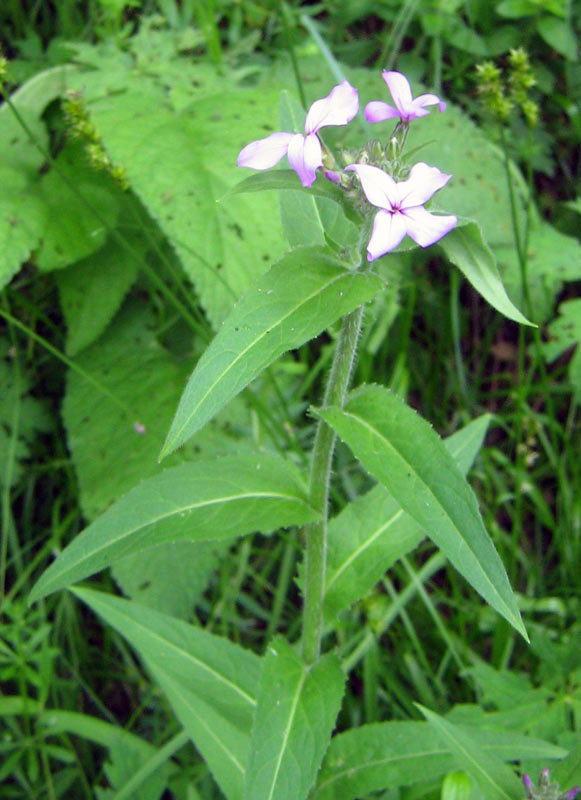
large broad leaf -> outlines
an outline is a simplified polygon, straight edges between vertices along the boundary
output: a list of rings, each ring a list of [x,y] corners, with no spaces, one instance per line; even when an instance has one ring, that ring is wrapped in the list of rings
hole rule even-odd
[[[218,783],[229,800],[242,800],[244,772],[261,666],[260,658],[226,640],[132,602],[84,589],[78,589],[74,592],[136,649],[166,694],[178,718],[211,768]]]
[[[142,261],[147,254],[147,246],[143,235],[133,233],[130,229],[124,231],[125,242],[131,247],[122,246],[115,238],[109,238],[101,249],[78,262],[62,270],[55,272],[55,280],[58,286],[61,305],[67,325],[67,354],[75,355],[98,338],[120,307],[128,290],[135,280]]]
[[[38,183],[39,170],[43,163],[43,157],[20,124],[10,107],[5,102],[0,109],[0,180],[2,188],[0,195],[0,288],[6,285],[39,243],[46,220],[46,208],[33,189]],[[45,126],[35,113],[22,108],[20,115],[42,148],[47,146],[47,132]]]
[[[63,419],[79,485],[81,506],[85,517],[91,521],[142,480],[160,471],[157,456],[192,363],[187,359],[178,359],[161,345],[155,333],[155,319],[150,306],[132,298],[117,314],[112,323],[96,342],[82,351],[74,360],[78,369],[69,369],[63,409]],[[225,423],[242,431],[250,425],[250,416],[240,402],[228,408],[228,419],[214,420],[197,439],[195,454],[215,454],[227,451],[236,445],[236,439],[224,431]],[[172,466],[193,455],[193,449],[183,451],[164,465]]]
[[[146,480],[123,497],[80,534],[45,572],[31,592],[31,601],[76,582],[113,563],[119,558],[165,542],[214,540],[232,538],[256,531],[267,533],[284,525],[300,525],[315,519],[317,515],[308,504],[305,488],[298,474],[290,464],[278,456],[250,451],[234,455],[200,460],[168,469]]]
[[[531,324],[510,300],[502,283],[493,253],[483,240],[481,230],[478,224],[473,221],[455,228],[441,240],[439,244],[450,261],[457,266],[474,287],[491,305],[510,319],[520,323]]]
[[[329,525],[326,583],[324,609],[326,620],[331,621],[341,610],[365,595],[393,563],[416,547],[425,536],[425,531],[401,507],[383,485],[379,484],[366,494],[348,505]],[[467,472],[480,448],[490,420],[489,415],[483,415],[446,439],[444,444],[464,476]]]
[[[74,359],[80,371],[69,370],[63,412],[68,444],[77,477],[81,507],[87,522],[93,521],[117,500],[145,479],[161,471],[157,458],[192,362],[177,358],[160,345],[155,334],[155,321],[150,308],[130,301],[119,311],[107,330]],[[167,613],[188,614],[215,560],[216,542],[193,542],[182,541],[125,557],[115,562],[114,576],[126,594]],[[219,417],[212,421],[196,439],[196,448],[184,448],[165,463],[166,469],[189,458],[239,451],[239,436],[250,427],[250,414],[241,397],[237,398]],[[96,330],[79,307],[80,316],[73,312],[75,343]],[[72,303],[80,296],[68,286],[66,296]],[[103,325],[104,317],[96,311],[98,322]],[[58,280],[69,271],[56,272]],[[93,286],[88,279],[87,292]],[[143,427],[134,427],[137,420]],[[180,568],[173,570],[177,560]]]
[[[43,400],[33,395],[26,376],[19,361],[13,357],[9,357],[11,342],[8,338],[0,337],[0,439],[0,487],[13,486],[28,468],[30,456],[30,446],[40,432],[51,430],[51,421]]]
[[[193,282],[212,325],[217,328],[229,312],[235,301],[284,251],[278,210],[267,196],[234,197],[226,203],[216,202],[243,174],[236,166],[237,154],[246,143],[260,137],[273,122],[279,91],[243,90],[235,86],[236,81],[229,77],[214,81],[210,96],[201,86],[199,94],[195,89],[196,77],[191,75],[189,101],[179,114],[172,109],[169,93],[151,73],[141,75],[128,59],[125,69],[119,64],[117,76],[90,72],[77,78],[78,89],[86,88],[87,105],[94,123],[113,162],[123,167],[133,190],[174,247],[186,273]],[[123,84],[120,91],[110,92],[110,84],[118,80]]]
[[[126,596],[141,604],[182,619],[191,619],[192,612],[231,543],[227,541],[192,542],[184,541],[170,543],[166,542],[118,560],[111,567],[113,577]]]
[[[314,800],[352,800],[366,795],[371,792],[432,781],[457,768],[450,746],[425,722],[406,721],[366,725],[339,735],[332,740],[317,781]],[[564,750],[549,743],[500,729],[491,730],[483,728],[456,725],[456,729],[464,732],[477,742],[483,752],[503,761],[534,758],[545,760],[563,758]]]
[[[568,368],[570,382],[578,402],[581,402],[581,299],[576,298],[572,300],[567,300],[559,306],[559,316],[547,326],[548,341],[541,343],[541,347],[548,361],[552,361],[570,347],[576,346]]]
[[[474,494],[439,437],[425,421],[394,394],[380,386],[366,386],[353,394],[344,408],[331,407],[318,412],[350,447],[366,469],[388,489],[398,503],[420,526],[475,589],[527,639],[526,632],[504,567],[484,527]]]
[[[304,800],[314,783],[316,775],[329,741],[341,703],[345,678],[337,658],[330,654],[323,656],[314,666],[308,667],[280,637],[272,643],[266,656],[259,690],[256,716],[253,728],[244,795],[245,800]]]
[[[468,733],[465,728],[461,728],[418,704],[420,709],[433,729],[447,745],[453,755],[457,767],[467,771],[480,788],[486,798],[492,800],[515,800],[522,797],[522,786],[511,769],[503,763],[501,759],[491,753],[487,753],[481,745],[477,738]]]
[[[84,151],[79,143],[68,145],[59,155],[53,168],[42,178],[37,187],[38,194],[46,209],[45,224],[40,245],[36,255],[36,261],[40,270],[49,271],[65,267],[96,252],[105,243],[108,233],[114,226],[120,211],[121,191],[111,177],[89,165]]]
[[[323,250],[316,248],[305,248],[293,251],[272,268],[239,302],[200,360],[184,392],[162,451],[161,457],[168,455],[204,426],[213,416],[284,352],[298,347],[324,330],[336,320],[372,298],[383,285],[374,275],[350,272]]]

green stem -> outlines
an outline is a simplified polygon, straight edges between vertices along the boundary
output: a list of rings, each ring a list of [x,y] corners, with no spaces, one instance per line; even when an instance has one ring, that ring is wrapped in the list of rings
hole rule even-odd
[[[311,503],[321,514],[321,520],[306,527],[305,581],[302,650],[306,664],[313,664],[319,657],[322,632],[323,606],[325,580],[329,482],[335,438],[335,434],[328,424],[320,420],[317,427],[312,459],[309,490]],[[343,320],[324,397],[324,406],[344,404],[354,361],[364,310],[362,306],[343,318]]]

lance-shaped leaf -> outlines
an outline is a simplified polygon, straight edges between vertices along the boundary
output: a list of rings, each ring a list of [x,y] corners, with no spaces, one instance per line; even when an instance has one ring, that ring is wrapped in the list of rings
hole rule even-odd
[[[162,459],[185,442],[268,366],[286,351],[297,348],[317,335],[338,319],[372,298],[382,287],[380,279],[373,275],[351,272],[321,248],[302,248],[289,254],[258,280],[252,290],[242,297],[198,363],[184,391],[161,454]]]
[[[403,509],[420,525],[456,568],[493,608],[501,614],[527,639],[526,632],[506,572],[482,521],[475,495],[440,438],[428,423],[394,394],[379,386],[366,386],[353,394],[344,408],[330,407],[318,412],[348,445],[366,469],[384,485]]]
[[[456,227],[442,239],[438,243],[452,263],[457,266],[474,288],[497,310],[508,318],[521,324],[534,325],[519,310],[508,297],[500,276],[493,253],[484,241],[480,227],[476,222],[470,221]]]
[[[458,767],[448,742],[437,735],[428,723],[415,721],[397,721],[362,726],[334,737],[326,754],[313,795],[313,800],[353,800],[373,792],[433,781]],[[561,759],[566,751],[552,744],[517,733],[500,729],[491,729],[481,726],[455,726],[457,730],[474,740],[483,753],[503,761],[534,759]]]
[[[324,610],[326,619],[330,621],[344,608],[364,596],[391,566],[400,558],[415,548],[426,535],[424,530],[402,508],[383,485],[379,484],[369,492],[348,505],[329,525],[327,566]],[[444,440],[444,445],[454,459],[463,475],[467,473],[480,448],[490,420],[490,415],[483,415]]]
[[[457,768],[466,770],[478,785],[485,797],[491,800],[515,800],[522,797],[522,786],[511,769],[492,753],[487,753],[476,738],[467,732],[465,728],[456,725],[420,705],[416,704],[428,721],[433,730],[447,745],[454,757]]]
[[[328,745],[341,703],[345,678],[337,658],[331,654],[323,656],[315,665],[308,667],[283,639],[276,639],[268,649],[258,695],[257,711],[252,733],[250,753],[246,773],[245,800],[304,800],[313,785],[321,762]]]
[[[282,526],[301,525],[316,518],[316,514],[308,504],[306,490],[299,473],[290,463],[275,454],[248,452],[232,455],[202,459],[166,470],[144,481],[125,495],[79,535],[71,543],[41,577],[31,592],[31,602],[80,580],[110,565],[120,558],[164,542],[201,541],[232,538],[256,531],[268,533]]]
[[[136,649],[166,694],[178,718],[202,754],[228,800],[242,800],[244,772],[262,662],[258,656],[226,640],[174,618],[129,601],[86,589],[75,589],[74,593],[116,630]]]

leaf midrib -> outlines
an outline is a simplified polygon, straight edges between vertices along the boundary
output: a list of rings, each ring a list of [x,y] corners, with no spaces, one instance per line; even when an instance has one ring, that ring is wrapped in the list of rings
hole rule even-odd
[[[245,691],[223,675],[216,671],[192,654],[157,633],[133,618],[122,611],[116,610],[115,613],[128,620],[139,632],[144,631],[150,638],[163,644],[164,647],[178,654],[194,664],[199,668],[211,675],[219,682],[228,687],[238,695],[254,709],[256,706],[256,700],[249,695]],[[141,650],[138,646],[136,649]]]
[[[401,507],[394,512],[392,516],[367,538],[363,542],[346,560],[341,563],[340,567],[336,570],[331,579],[326,585],[325,592],[327,594],[331,587],[352,563],[376,541],[389,527],[395,523],[404,512]]]
[[[56,578],[60,578],[70,571],[75,570],[81,565],[100,553],[110,549],[121,543],[128,537],[144,528],[154,525],[164,520],[186,512],[219,504],[224,504],[241,500],[256,499],[263,498],[296,501],[310,510],[308,502],[299,496],[280,492],[253,492],[227,496],[223,496],[209,500],[202,501],[173,509],[136,526],[131,528],[107,543],[104,547],[95,549],[87,553],[81,560],[77,560],[71,567],[57,574]],[[57,580],[53,578],[52,584]]]
[[[337,281],[343,279],[347,273],[346,271],[336,275],[330,281],[319,287],[315,292],[304,298],[271,326],[263,330],[261,334],[245,347],[228,365],[210,385],[179,429],[174,433],[173,442],[180,440],[184,430],[188,427],[192,419],[198,411],[209,395],[215,388],[249,351],[262,341],[267,335],[278,328],[293,314],[299,309],[333,285]],[[169,446],[164,446],[161,456],[169,452]]]
[[[307,674],[307,669],[303,667],[301,676],[293,701],[284,735],[273,776],[271,785],[268,796],[268,800],[272,800],[273,795],[276,785],[282,762],[287,745],[300,698]]]
[[[492,589],[494,594],[503,607],[510,611],[511,616],[514,616],[513,612],[507,605],[490,579],[487,574],[482,568],[476,555],[466,540],[461,534],[459,529],[454,521],[449,515],[447,511],[436,496],[410,463],[400,451],[374,427],[362,418],[344,409],[340,409],[345,416],[351,418],[357,423],[368,430],[389,447],[413,473],[416,478],[425,488],[429,495],[442,510],[452,526],[460,535],[461,540],[464,544],[471,555],[475,560],[479,570],[487,583]]]

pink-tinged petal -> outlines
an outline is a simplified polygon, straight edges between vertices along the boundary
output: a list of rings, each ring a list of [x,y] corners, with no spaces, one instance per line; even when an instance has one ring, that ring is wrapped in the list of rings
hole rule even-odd
[[[406,234],[406,223],[402,214],[380,210],[375,217],[373,229],[367,248],[368,261],[372,261],[378,258],[396,248],[402,240]]]
[[[389,71],[383,70],[382,76],[388,87],[396,107],[402,117],[408,117],[408,110],[412,102],[412,94],[409,82],[403,74],[395,71]]]
[[[286,155],[290,142],[295,134],[281,132],[274,133],[263,139],[252,142],[242,149],[238,157],[237,165],[241,167],[247,167],[259,170],[265,170],[275,165]]]
[[[317,136],[313,134],[306,136],[307,137],[297,134],[292,137],[288,147],[288,159],[291,166],[298,174],[304,187],[310,187],[316,178],[316,168],[323,166],[321,146]]]
[[[354,171],[358,176],[367,199],[371,204],[383,209],[390,210],[397,202],[398,196],[397,185],[393,178],[382,170],[372,165],[365,165],[358,164],[345,167],[345,171]]]
[[[398,188],[400,201],[403,208],[413,207],[422,205],[429,199],[450,180],[451,175],[441,172],[438,168],[429,166],[423,162],[419,162],[412,167],[408,179],[398,184]]]
[[[368,122],[373,123],[381,122],[390,119],[400,117],[400,112],[395,108],[387,103],[380,101],[372,101],[366,105],[364,112],[365,118]]]
[[[417,244],[424,248],[436,242],[454,228],[457,223],[457,217],[453,215],[441,216],[437,216],[426,211],[423,207],[419,206],[414,208],[407,208],[402,216],[406,232]]]
[[[575,799],[579,793],[580,789],[578,786],[576,786],[566,792],[562,795],[563,799],[564,800],[575,800]]]
[[[434,105],[438,105],[440,113],[444,112],[446,108],[446,103],[434,94],[422,94],[413,100],[414,107],[424,108],[426,106]]]
[[[334,87],[328,96],[313,103],[307,115],[305,125],[305,131],[307,135],[315,133],[324,126],[340,126],[345,125],[355,117],[359,108],[358,91],[345,79],[339,84]]]

